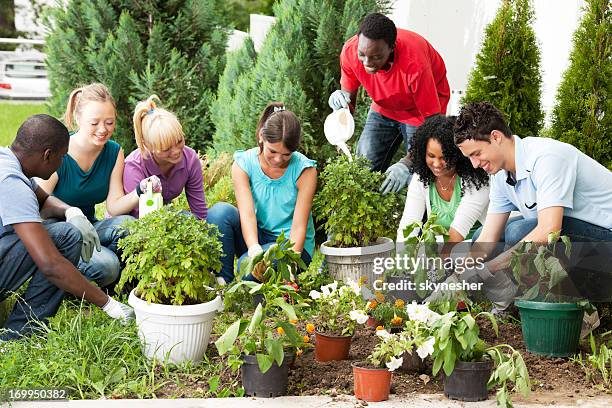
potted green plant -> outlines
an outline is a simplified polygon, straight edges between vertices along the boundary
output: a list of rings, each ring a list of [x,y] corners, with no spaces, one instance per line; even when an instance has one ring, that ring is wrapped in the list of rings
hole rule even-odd
[[[407,302],[423,299],[430,293],[422,286],[429,280],[437,281],[443,278],[445,273],[444,269],[435,264],[431,267],[426,261],[440,258],[439,250],[441,245],[448,237],[448,230],[443,226],[436,224],[438,214],[432,213],[425,222],[414,222],[403,228],[401,240],[397,244],[397,252],[401,257],[413,260],[412,266],[409,270],[393,268],[385,273],[385,281],[395,286],[388,291],[388,295],[395,298],[399,298]],[[396,289],[398,284],[407,279],[414,284],[414,289]]]
[[[374,282],[375,278],[373,271],[374,259],[389,257],[394,249],[394,241],[387,237],[396,235],[393,227],[401,214],[400,201],[396,194],[381,195],[379,189],[384,177],[380,172],[369,171],[367,159],[360,157],[350,161],[344,156],[339,157],[329,161],[320,176],[320,188],[314,199],[313,205],[317,220],[322,221],[328,240],[321,245],[320,250],[326,257],[330,275],[335,279],[343,281],[348,280],[358,281],[362,276],[366,276],[369,282]]]
[[[441,368],[444,372],[444,393],[447,398],[465,401],[478,401],[487,399],[489,389],[498,386],[497,401],[500,406],[512,407],[508,386],[509,382],[514,384],[513,391],[517,391],[527,396],[530,390],[530,382],[528,372],[521,354],[506,343],[486,348],[483,340],[479,337],[480,329],[474,316],[467,312],[456,312],[456,302],[446,302],[448,312],[436,318],[431,327],[433,336],[435,340],[433,354],[434,361],[432,371],[433,375],[437,375]],[[486,316],[491,322],[496,335],[498,331],[497,324],[493,315],[487,312],[482,312],[475,316]]]
[[[354,391],[356,398],[369,402],[375,402],[387,400],[389,395],[391,382],[392,372],[401,366],[403,358],[401,357],[412,345],[410,341],[402,334],[393,334],[383,329],[376,332],[379,341],[365,361],[352,364],[354,379]]]
[[[305,347],[309,345],[309,337],[306,333],[300,334],[294,325],[298,322],[299,311],[307,306],[293,286],[271,282],[263,283],[248,281],[241,281],[229,288],[228,292],[235,291],[242,287],[248,288],[251,294],[260,293],[264,299],[258,304],[251,318],[240,318],[230,325],[225,332],[215,343],[220,355],[229,353],[234,356],[240,367],[242,383],[246,396],[273,397],[286,395],[287,390],[289,365],[295,355],[300,354]]]
[[[370,300],[366,306],[367,313],[370,318],[367,322],[369,326],[374,327],[381,326],[392,333],[396,333],[402,331],[403,325],[407,318],[407,314],[405,306],[405,302],[401,299],[390,300],[386,298],[381,293],[376,293],[375,299]]]
[[[510,263],[510,267],[523,295],[515,300],[521,316],[522,331],[527,350],[532,353],[551,357],[566,357],[572,355],[577,349],[580,337],[582,322],[585,308],[593,307],[587,302],[579,300],[574,296],[570,296],[565,293],[562,287],[568,277],[568,273],[559,257],[559,238],[563,244],[565,257],[569,258],[571,251],[571,243],[568,237],[553,233],[549,235],[547,245],[540,245],[530,242],[522,242],[513,252]]]
[[[165,206],[141,219],[130,221],[123,226],[130,233],[118,243],[125,265],[117,287],[119,291],[128,282],[139,282],[129,295],[129,304],[134,308],[139,335],[144,347],[144,354],[151,358],[166,359],[174,363],[185,361],[200,361],[206,350],[215,314],[223,304],[216,288],[216,273],[220,271],[222,250],[217,227],[169,206]]]
[[[366,322],[369,317],[363,311],[365,305],[361,293],[361,289],[358,283],[353,281],[348,281],[346,285],[339,284],[337,280],[330,284],[321,286],[321,291],[311,290],[309,295],[313,300],[316,308],[315,321],[315,357],[317,361],[343,360],[348,358],[352,336],[353,336],[356,322],[362,324]]]

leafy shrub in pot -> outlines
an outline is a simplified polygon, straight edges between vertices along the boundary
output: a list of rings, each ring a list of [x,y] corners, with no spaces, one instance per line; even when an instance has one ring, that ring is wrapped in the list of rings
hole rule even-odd
[[[173,362],[188,360],[198,361],[206,350],[214,316],[221,305],[221,299],[215,288],[216,282],[215,273],[221,269],[220,259],[222,251],[217,227],[170,206],[166,206],[142,218],[126,223],[124,228],[130,233],[118,243],[126,266],[117,287],[121,289],[126,283],[138,283],[130,295],[130,304],[134,307],[140,336],[145,346],[145,355],[162,359],[169,358]]]

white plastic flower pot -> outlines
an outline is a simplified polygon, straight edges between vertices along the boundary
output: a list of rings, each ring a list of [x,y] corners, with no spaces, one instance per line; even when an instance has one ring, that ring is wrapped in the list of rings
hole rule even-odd
[[[193,305],[186,305],[178,306],[149,303],[137,297],[133,289],[127,302],[134,308],[139,337],[143,345],[143,353],[149,358],[155,358],[159,360],[177,364],[186,361],[197,362],[201,360],[208,346],[213,320],[217,312],[221,308],[223,303],[220,295],[209,302]]]
[[[322,244],[320,248],[321,253],[325,255],[331,277],[346,282],[350,280],[357,282],[362,277],[367,277],[369,285],[372,285],[375,280],[382,279],[382,274],[374,274],[374,263],[376,258],[386,258],[391,256],[395,246],[394,241],[389,238],[383,237],[377,239],[376,243],[372,245],[364,247],[357,247],[341,248],[328,246],[329,240]]]

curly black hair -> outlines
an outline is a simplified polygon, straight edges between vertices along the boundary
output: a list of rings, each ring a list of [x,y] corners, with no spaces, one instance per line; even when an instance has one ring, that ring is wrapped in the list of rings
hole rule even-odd
[[[418,174],[424,185],[431,186],[435,181],[435,177],[427,165],[426,160],[426,147],[429,139],[434,139],[440,143],[447,168],[454,168],[456,172],[461,179],[461,192],[464,193],[465,189],[471,187],[478,189],[489,184],[489,177],[483,169],[479,168],[475,169],[471,164],[470,160],[464,156],[454,142],[454,134],[453,129],[456,119],[455,117],[446,117],[442,115],[436,115],[426,119],[424,123],[417,129],[409,150],[409,156],[411,160],[410,172]]]
[[[460,144],[464,141],[470,139],[486,141],[490,141],[490,133],[494,130],[499,130],[507,137],[512,137],[512,132],[505,120],[503,115],[494,105],[489,102],[473,102],[465,105],[461,110],[454,126],[455,138],[455,143]]]
[[[358,35],[362,34],[370,40],[384,40],[390,48],[394,48],[397,35],[397,30],[393,21],[384,15],[379,13],[371,13],[366,16],[360,25]]]

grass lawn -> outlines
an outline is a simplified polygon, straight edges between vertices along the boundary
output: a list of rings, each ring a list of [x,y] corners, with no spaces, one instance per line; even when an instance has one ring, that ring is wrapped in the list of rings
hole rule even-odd
[[[0,104],[0,146],[7,146],[12,142],[19,127],[24,120],[31,115],[41,113],[48,113],[47,107],[45,104],[37,103],[15,103],[3,101]]]

